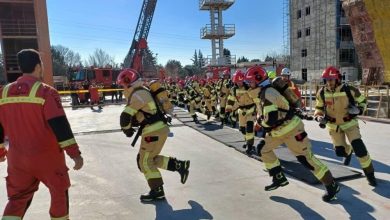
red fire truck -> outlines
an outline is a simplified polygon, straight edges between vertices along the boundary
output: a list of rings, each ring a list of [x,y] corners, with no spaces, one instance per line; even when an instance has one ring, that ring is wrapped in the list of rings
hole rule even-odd
[[[72,69],[68,72],[69,80],[70,83],[74,83],[89,84],[94,83],[105,86],[103,87],[105,88],[110,88],[113,82],[115,82],[118,75],[120,71],[119,69],[105,68],[80,68],[78,69]]]

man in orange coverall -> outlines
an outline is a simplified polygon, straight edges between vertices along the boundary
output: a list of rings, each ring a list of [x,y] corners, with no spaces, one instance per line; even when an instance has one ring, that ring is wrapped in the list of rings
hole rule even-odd
[[[32,49],[25,49],[17,53],[18,63],[23,75],[14,82],[5,86],[0,92],[0,161],[8,161],[6,184],[8,196],[8,203],[5,208],[2,220],[11,220],[23,219],[26,211],[31,203],[34,193],[38,188],[40,181],[48,187],[51,196],[50,219],[68,220],[68,190],[70,183],[65,158],[64,151],[75,161],[74,169],[79,170],[83,165],[83,160],[62,106],[59,94],[55,89],[41,82],[42,76],[42,63],[38,52]],[[4,145],[4,136],[8,136],[9,148],[8,153]]]

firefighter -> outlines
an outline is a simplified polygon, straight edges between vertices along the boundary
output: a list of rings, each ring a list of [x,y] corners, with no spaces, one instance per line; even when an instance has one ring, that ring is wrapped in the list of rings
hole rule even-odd
[[[18,63],[23,75],[14,82],[5,86],[0,92],[1,96],[0,101],[0,161],[7,159],[8,164],[6,181],[8,200],[2,219],[22,219],[32,201],[33,196],[41,182],[48,188],[51,196],[51,202],[50,213],[51,219],[67,220],[69,207],[68,190],[70,186],[70,181],[66,164],[64,152],[74,160],[75,164],[73,168],[78,171],[83,165],[83,159],[62,106],[60,97],[56,89],[42,82],[43,67],[39,53],[32,49],[23,49],[17,55]],[[9,152],[4,147],[4,135],[8,136],[9,144]]]
[[[264,139],[265,143],[261,150],[259,155],[264,163],[267,170],[272,177],[272,184],[265,187],[266,191],[274,190],[281,186],[285,186],[289,183],[282,170],[280,163],[273,150],[284,142],[301,164],[311,171],[317,179],[321,181],[325,186],[327,191],[322,200],[328,202],[335,199],[337,193],[340,189],[326,165],[325,165],[312,154],[310,141],[304,129],[304,125],[302,121],[299,117],[294,115],[293,109],[290,109],[289,103],[286,98],[275,89],[271,85],[267,75],[263,68],[256,66],[248,69],[246,74],[248,78],[255,79],[250,82],[257,84],[261,90],[259,95],[260,99],[260,117],[257,121],[264,129],[266,134]]]
[[[337,68],[331,66],[323,70],[322,77],[326,83],[325,87],[319,90],[316,99],[316,110],[314,114],[316,120],[320,122],[323,127],[327,127],[333,143],[336,155],[340,157],[344,157],[344,164],[348,165],[350,162],[353,151],[354,152],[359,161],[362,168],[370,185],[375,186],[377,185],[376,179],[374,173],[374,168],[369,154],[365,145],[362,140],[357,119],[357,115],[362,115],[366,107],[366,99],[357,88],[341,83],[341,74]],[[352,145],[346,144],[346,136],[351,144]]]
[[[100,103],[99,90],[98,92],[99,87],[98,87],[95,82],[92,82],[89,88],[90,98],[90,105],[91,110],[94,110],[94,106],[95,104],[98,105],[98,109],[100,110],[102,109],[102,105],[101,107]]]
[[[239,129],[244,136],[245,142],[246,142],[243,146],[243,148],[246,148],[246,152],[249,156],[253,153],[254,147],[253,149],[254,141],[254,121],[256,113],[256,105],[250,97],[248,93],[248,85],[244,82],[245,78],[245,74],[241,70],[237,70],[233,76],[232,82],[235,84],[229,97],[226,109],[230,112],[234,110],[234,108],[238,108],[239,125]]]
[[[230,70],[225,70],[223,73],[223,77],[219,82],[219,88],[218,92],[219,96],[220,112],[220,118],[222,127],[227,121],[227,117],[225,117],[225,113],[227,100],[228,95],[229,97],[231,84],[230,75]]]
[[[185,84],[184,80],[179,80],[178,83],[178,107],[179,107],[183,108],[185,105]]]
[[[139,77],[138,73],[132,69],[124,69],[118,76],[118,84],[122,85],[125,89],[129,90],[129,95],[127,104],[120,116],[120,125],[122,130],[127,137],[131,137],[134,133],[133,127],[139,127],[142,139],[137,159],[137,163],[140,170],[144,175],[150,188],[149,193],[140,196],[140,201],[145,202],[164,199],[165,195],[163,187],[163,180],[159,169],[163,169],[171,171],[178,171],[181,177],[181,183],[184,184],[186,182],[189,172],[190,161],[186,160],[185,161],[177,160],[176,158],[159,155],[167,138],[169,131],[166,121],[160,115],[156,103],[149,90],[142,86],[142,82]]]
[[[301,99],[301,106],[303,110],[305,107],[305,105],[302,99],[302,97],[301,93],[299,89],[295,84],[290,78],[291,77],[291,73],[289,69],[290,68],[283,68],[281,72],[281,76],[284,81],[288,83],[289,88],[294,92],[299,99]]]
[[[196,76],[194,75],[191,80],[191,82],[187,87],[187,92],[189,103],[189,112],[195,123],[199,123],[197,116],[195,111],[196,111],[200,112],[201,104],[201,90]]]
[[[212,104],[212,100],[211,98],[213,89],[211,83],[211,78],[210,78],[208,79],[207,80],[207,85],[205,79],[201,79],[200,81],[200,85],[202,89],[203,96],[202,105],[204,109],[204,112],[207,117],[207,120],[210,120],[211,115],[213,111]]]

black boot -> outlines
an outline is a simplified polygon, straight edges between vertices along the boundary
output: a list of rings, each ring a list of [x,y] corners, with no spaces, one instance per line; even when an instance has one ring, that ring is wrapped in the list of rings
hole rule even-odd
[[[225,123],[225,119],[223,118],[221,118],[221,122],[220,126],[223,127]]]
[[[374,172],[367,173],[365,172],[366,177],[369,183],[369,185],[373,186],[377,186],[377,182],[375,177]]]
[[[351,159],[353,151],[351,149],[351,153],[344,158],[343,164],[347,166],[350,164]]]
[[[340,190],[340,186],[334,181],[329,185],[325,186],[327,191],[322,197],[323,201],[328,202],[332,201],[333,200],[337,199],[336,195]]]
[[[190,161],[188,160],[182,161],[178,160],[175,158],[170,158],[168,162],[168,165],[167,169],[171,171],[178,171],[181,177],[181,183],[184,184],[187,180],[189,173]]]
[[[150,190],[150,192],[146,194],[140,196],[141,203],[142,202],[150,202],[158,200],[162,200],[165,199],[165,195],[164,190],[162,185],[154,189]]]
[[[254,153],[254,149],[253,145],[247,145],[246,155],[247,154],[249,156],[253,154]]]
[[[273,177],[272,180],[272,184],[265,187],[265,191],[269,191],[277,189],[277,188],[285,186],[289,184],[289,183],[287,179],[282,171],[281,167],[279,166],[274,168],[273,168],[270,170],[269,171],[270,175]]]
[[[193,121],[197,124],[200,122],[198,120],[196,115],[197,114],[193,115],[192,114]]]
[[[211,116],[211,112],[210,111],[206,111],[207,120],[210,120]]]

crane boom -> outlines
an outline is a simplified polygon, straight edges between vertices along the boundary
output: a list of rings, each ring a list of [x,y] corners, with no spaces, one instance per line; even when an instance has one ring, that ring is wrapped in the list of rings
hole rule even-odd
[[[124,61],[124,67],[128,68],[132,68],[136,70],[141,73],[142,71],[142,66],[143,50],[147,48],[147,39],[156,6],[157,0],[144,0],[141,11],[138,21],[137,26],[130,49]]]

